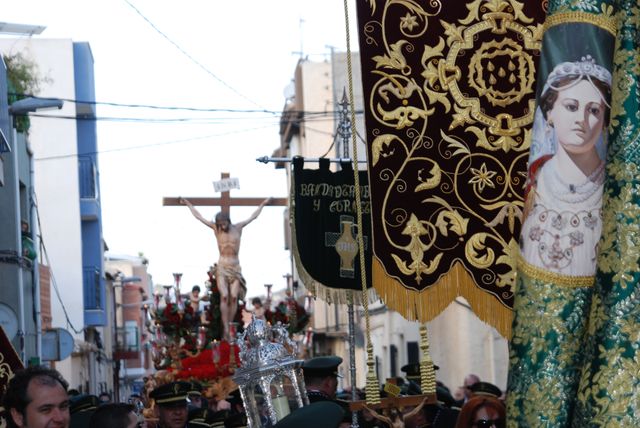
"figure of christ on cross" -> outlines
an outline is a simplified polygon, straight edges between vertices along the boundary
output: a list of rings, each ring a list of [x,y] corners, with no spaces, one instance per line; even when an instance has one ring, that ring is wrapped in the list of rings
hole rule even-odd
[[[244,299],[246,291],[246,283],[242,275],[239,260],[239,254],[242,232],[243,228],[258,217],[263,207],[271,202],[272,198],[265,199],[248,219],[232,224],[228,213],[222,211],[217,214],[213,222],[203,217],[190,201],[180,197],[179,202],[189,208],[194,217],[213,230],[215,235],[219,252],[219,257],[216,267],[216,281],[221,300],[220,304],[221,318],[223,325],[224,338],[229,340],[229,322],[234,320],[238,305],[238,299]]]

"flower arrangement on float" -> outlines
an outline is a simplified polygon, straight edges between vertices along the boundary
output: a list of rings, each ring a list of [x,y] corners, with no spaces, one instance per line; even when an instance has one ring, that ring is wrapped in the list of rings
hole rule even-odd
[[[220,296],[216,286],[215,267],[211,267],[208,273],[203,300],[207,302],[202,311],[195,309],[189,298],[180,294],[181,273],[174,273],[174,285],[164,287],[164,293],[155,293],[152,307],[145,306],[146,327],[150,334],[151,356],[156,370],[164,374],[169,373],[172,379],[197,380],[205,384],[214,384],[224,378],[232,376],[239,364],[239,348],[234,339],[229,341],[221,339],[223,331],[220,310]],[[267,303],[263,318],[271,325],[281,324],[288,325],[289,335],[303,333],[310,317],[305,307],[298,303],[290,290],[286,292],[286,298],[270,310],[271,287],[267,285]],[[235,338],[237,333],[242,333],[247,317],[252,314],[245,310],[245,303],[240,301],[235,320],[229,326],[230,338]]]

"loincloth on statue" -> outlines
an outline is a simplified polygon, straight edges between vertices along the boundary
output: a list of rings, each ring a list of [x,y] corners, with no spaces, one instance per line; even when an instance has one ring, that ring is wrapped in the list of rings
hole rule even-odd
[[[217,276],[225,278],[225,282],[230,286],[233,282],[237,280],[240,285],[240,289],[238,295],[238,299],[244,300],[247,292],[246,281],[242,275],[241,271],[241,267],[238,265],[223,265],[219,263],[215,266],[217,266]]]

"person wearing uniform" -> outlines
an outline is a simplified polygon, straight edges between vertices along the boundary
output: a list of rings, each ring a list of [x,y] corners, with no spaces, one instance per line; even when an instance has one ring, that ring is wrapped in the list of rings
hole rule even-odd
[[[99,397],[95,395],[85,394],[81,394],[70,398],[69,410],[70,414],[70,428],[82,428],[90,426],[89,422],[91,417],[101,403]]]
[[[155,403],[154,410],[155,414],[158,419],[158,428],[185,428],[188,420],[188,412],[187,408],[188,400],[188,394],[191,389],[190,382],[179,381],[165,384],[154,389],[150,394]]]
[[[197,381],[190,382],[191,386],[188,392],[189,403],[188,406],[188,410],[191,410],[199,408],[207,408],[208,404],[207,400],[202,396],[202,392],[203,388],[201,383]]]
[[[330,401],[335,400],[337,391],[338,379],[342,377],[338,372],[338,366],[343,362],[342,358],[335,356],[323,356],[310,359],[304,362],[302,366],[307,395],[310,403],[321,401]]]
[[[344,412],[341,406],[329,400],[321,400],[295,410],[277,423],[273,428],[338,428],[344,417]]]
[[[324,401],[331,401],[339,405],[343,410],[343,423],[350,423],[352,415],[349,409],[349,405],[347,401],[337,399],[338,378],[342,378],[338,371],[338,367],[343,361],[342,357],[332,356],[322,356],[310,359],[304,362],[302,366],[307,395],[310,403],[314,403]]]
[[[197,408],[189,411],[187,428],[225,428],[225,418],[226,412],[212,412],[208,409],[204,408]]]

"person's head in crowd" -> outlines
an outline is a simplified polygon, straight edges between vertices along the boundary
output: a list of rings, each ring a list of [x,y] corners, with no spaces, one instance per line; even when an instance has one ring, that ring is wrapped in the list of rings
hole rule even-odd
[[[89,427],[93,428],[138,428],[140,420],[133,405],[128,403],[108,403],[100,406],[94,411],[90,419]]]
[[[106,404],[111,402],[111,397],[109,393],[107,392],[101,392],[98,397],[100,401],[101,404]]]
[[[470,387],[471,395],[474,396],[480,395],[489,396],[500,399],[502,395],[501,389],[495,385],[488,382],[481,381],[477,382]]]
[[[192,386],[189,382],[179,381],[165,384],[156,388],[150,393],[150,397],[155,401],[155,415],[158,419],[159,427],[166,428],[184,428],[188,419],[188,411],[187,407],[188,401],[187,395]]]
[[[136,413],[141,413],[144,408],[144,403],[143,399],[141,395],[137,393],[134,393],[129,396],[128,403],[133,405],[135,409]]]
[[[198,285],[194,285],[192,288],[191,292],[192,298],[196,300],[199,299],[199,294],[200,296],[201,289]]]
[[[304,380],[308,395],[313,392],[317,392],[325,396],[329,399],[334,399],[337,393],[338,379],[340,376],[338,372],[338,366],[343,362],[342,358],[335,356],[322,356],[310,359],[304,362],[302,368],[303,368]]]
[[[207,405],[203,406],[203,402],[204,398],[203,399],[202,392],[203,388],[201,383],[197,381],[193,381],[189,383],[191,385],[187,395],[189,400],[189,409],[207,407]]]
[[[244,412],[244,405],[241,396],[240,390],[241,389],[237,388],[232,391],[229,394],[226,398],[226,400],[229,404],[229,410],[236,413],[240,413]]]
[[[458,417],[456,428],[505,428],[506,422],[506,412],[504,404],[495,397],[487,395],[478,395],[472,397],[464,404]]]
[[[469,399],[470,398],[472,394],[471,393],[470,387],[475,384],[475,383],[480,382],[480,377],[475,374],[468,374],[464,379],[464,381],[462,387],[464,391],[464,397],[465,401]]]
[[[262,308],[262,300],[259,298],[261,297],[254,297],[251,301],[251,302],[255,309],[256,308]]]
[[[70,414],[70,428],[84,428],[89,426],[91,416],[101,403],[100,402],[98,396],[90,394],[81,394],[70,398],[70,404],[69,408]]]
[[[7,414],[7,428],[34,428],[57,427],[68,428],[70,419],[69,406],[69,398],[67,393],[68,383],[56,370],[41,366],[32,366],[23,370],[17,371],[8,384],[2,402]]]
[[[79,390],[74,388],[70,388],[67,392],[69,397],[72,397],[80,395],[80,394]]]

